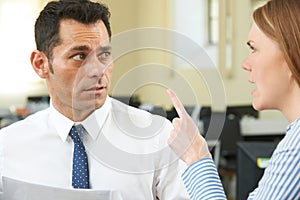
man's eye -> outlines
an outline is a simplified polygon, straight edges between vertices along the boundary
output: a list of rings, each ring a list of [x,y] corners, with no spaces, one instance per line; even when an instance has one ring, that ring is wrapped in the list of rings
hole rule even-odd
[[[72,57],[74,60],[81,61],[85,59],[85,55],[83,54],[78,54]]]
[[[111,55],[111,53],[109,52],[104,52],[100,55],[101,59],[109,59]]]

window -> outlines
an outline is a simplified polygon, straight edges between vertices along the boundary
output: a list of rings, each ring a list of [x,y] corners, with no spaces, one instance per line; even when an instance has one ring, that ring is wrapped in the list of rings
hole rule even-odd
[[[173,16],[173,29],[178,32],[185,35],[195,42],[204,49],[214,64],[218,64],[219,36],[224,36],[225,44],[224,52],[227,56],[226,57],[230,58],[231,52],[230,53],[231,31],[231,1],[229,0],[224,1],[216,0],[192,0],[186,1],[178,0],[174,0]],[[187,66],[181,60],[176,57],[175,66]],[[220,19],[222,20],[224,29],[220,30]],[[230,59],[226,59],[226,65],[230,66]],[[177,49],[176,45],[181,42],[175,41],[175,46]],[[223,16],[219,16],[220,13],[223,13]],[[223,3],[220,6],[219,3]],[[223,10],[219,10],[220,7]]]
[[[38,78],[31,67],[29,58],[32,50],[35,49],[34,36],[34,25],[37,14],[39,4],[39,0],[33,1],[7,1],[0,1],[0,42],[2,46],[0,53],[0,58],[1,62],[0,69],[0,93],[12,93],[16,94],[25,92],[29,83],[30,82]]]
[[[218,43],[219,35],[219,17],[218,0],[208,0],[208,30],[207,28],[208,34],[208,43],[214,45],[215,45]]]

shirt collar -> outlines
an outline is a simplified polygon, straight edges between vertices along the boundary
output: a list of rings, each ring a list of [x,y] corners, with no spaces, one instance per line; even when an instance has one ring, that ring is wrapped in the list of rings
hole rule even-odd
[[[83,121],[82,120],[82,124],[85,128],[89,134],[92,138],[94,140],[97,138],[106,120],[111,109],[111,100],[109,96],[107,96],[106,100],[103,106],[100,108],[96,110]]]
[[[54,126],[56,130],[58,135],[59,135],[63,142],[65,142],[69,134],[69,132],[74,124],[82,124],[86,130],[93,140],[95,140],[98,136],[107,118],[111,108],[111,100],[109,96],[108,96],[103,106],[100,108],[96,110],[84,120],[81,122],[75,122],[66,117],[55,109],[51,101],[50,102],[50,115],[51,122]]]
[[[294,124],[298,124],[300,120],[300,117],[298,117],[295,121],[289,124],[286,129],[286,132],[289,132],[293,127],[294,126],[296,125]]]

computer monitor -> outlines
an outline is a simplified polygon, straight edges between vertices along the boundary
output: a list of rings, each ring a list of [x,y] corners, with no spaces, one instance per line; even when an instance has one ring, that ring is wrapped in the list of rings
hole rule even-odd
[[[233,160],[235,163],[237,151],[236,143],[243,140],[243,139],[240,133],[240,118],[234,114],[222,112],[212,112],[205,115],[200,116],[203,123],[203,131],[206,138],[211,139],[211,138],[220,140],[221,150],[221,156],[228,160]],[[226,166],[225,168],[229,167],[231,169],[236,170],[233,162],[232,166]]]
[[[277,145],[277,143],[273,142],[238,142],[237,145],[238,152],[237,161],[237,196],[237,200],[243,199],[247,199],[249,193],[253,191],[258,185],[259,181],[263,175],[265,169],[258,167],[257,162],[257,158],[270,158],[273,152]]]

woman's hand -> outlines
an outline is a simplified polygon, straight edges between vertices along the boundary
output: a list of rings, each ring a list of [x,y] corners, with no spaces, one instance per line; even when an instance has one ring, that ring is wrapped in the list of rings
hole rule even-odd
[[[178,118],[174,118],[172,122],[174,127],[170,134],[170,136],[168,140],[168,144],[179,157],[188,165],[189,165],[203,158],[211,158],[211,155],[209,151],[208,146],[205,140],[201,135],[196,125],[186,111],[184,107],[176,95],[172,90],[168,89],[167,92],[179,116]]]

